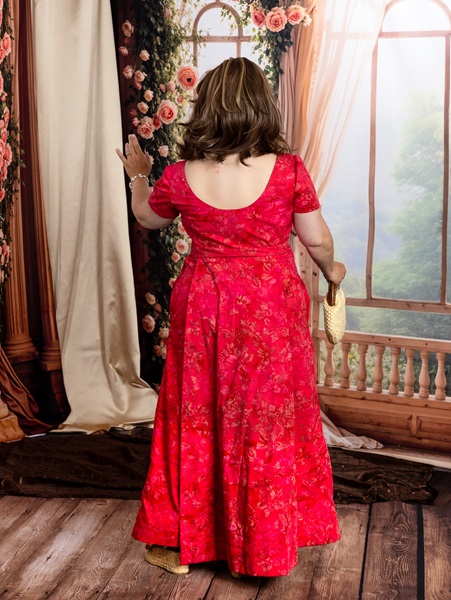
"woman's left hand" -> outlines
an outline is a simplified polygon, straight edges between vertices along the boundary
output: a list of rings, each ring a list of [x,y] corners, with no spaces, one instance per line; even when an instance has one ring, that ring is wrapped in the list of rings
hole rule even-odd
[[[151,170],[154,161],[147,151],[143,153],[136,136],[132,134],[133,135],[129,135],[129,141],[125,145],[125,155],[116,147],[116,152],[123,164],[127,175],[131,178],[139,174],[148,176]]]

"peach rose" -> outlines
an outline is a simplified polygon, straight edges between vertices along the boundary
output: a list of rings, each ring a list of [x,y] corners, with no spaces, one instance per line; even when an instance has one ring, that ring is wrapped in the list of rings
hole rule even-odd
[[[145,316],[142,320],[142,324],[144,329],[147,333],[151,333],[154,331],[156,323],[154,318],[150,315],[145,315]]]
[[[275,8],[268,12],[265,19],[265,24],[269,31],[274,32],[278,32],[284,29],[288,21],[287,17],[283,9]]]
[[[142,84],[140,82],[134,81],[134,84],[133,84],[135,88],[139,91],[142,89]]]
[[[177,106],[173,102],[169,100],[163,100],[160,104],[157,111],[157,115],[163,124],[170,124],[177,118],[178,112]]]
[[[124,34],[126,37],[130,37],[134,31],[134,26],[129,22],[131,21],[126,20],[122,25],[122,30]]]
[[[123,46],[120,46],[118,49],[120,54],[123,56],[128,56],[128,52],[129,54],[127,47]]]
[[[157,114],[154,114],[152,118],[153,118],[153,124],[155,128],[155,130],[159,130],[160,129],[162,125],[162,121],[161,120]]]
[[[159,329],[159,334],[158,334],[161,339],[168,339],[169,335],[169,328],[167,327],[163,327]]]
[[[134,75],[134,80],[137,82],[142,83],[144,80],[146,76],[146,73],[140,70],[137,70]]]
[[[296,25],[302,22],[306,14],[306,9],[299,5],[293,5],[286,9],[285,13],[287,17],[288,21],[291,25]]]
[[[180,256],[177,252],[173,252],[171,256],[172,261],[175,263],[176,263],[180,260]]]
[[[185,65],[178,68],[176,75],[177,81],[181,88],[187,91],[192,90],[197,85],[198,81],[198,70],[194,67],[189,65]]]
[[[9,34],[7,33],[6,32],[2,41],[3,48],[6,56],[10,54],[11,52],[11,38]]]
[[[145,90],[144,95],[145,100],[149,102],[153,99],[154,95],[154,93],[150,90]]]
[[[187,242],[181,239],[178,239],[176,243],[176,249],[178,253],[182,255],[187,253],[189,249]]]
[[[153,137],[153,133],[155,130],[155,128],[152,120],[145,117],[141,120],[141,121],[137,129],[137,134],[141,136],[141,137],[145,139],[149,139]]]
[[[9,144],[7,144],[5,150],[4,157],[8,166],[11,164],[12,160],[12,152],[11,148]]]
[[[161,349],[161,358],[165,360],[167,356],[167,350],[166,346],[162,346]]]
[[[126,79],[131,79],[133,76],[133,70],[132,66],[128,65],[123,69],[122,73],[123,75]]]
[[[151,305],[155,305],[156,301],[156,299],[154,295],[149,293],[146,293],[145,298],[148,304]]]
[[[171,289],[172,289],[176,281],[176,278],[170,278],[169,281],[169,285]]]
[[[137,107],[141,113],[145,114],[148,112],[149,108],[149,107],[145,102],[141,102],[139,103],[138,103]]]
[[[186,230],[183,225],[182,222],[179,222],[177,228],[178,232],[183,235],[186,234]]]
[[[163,145],[158,148],[159,155],[163,157],[167,157],[169,152],[169,148],[167,145]]]
[[[0,43],[0,63],[3,62],[5,56],[5,52],[3,47]]]
[[[154,348],[154,354],[157,356],[161,356],[161,349],[159,345],[155,345]]]
[[[139,55],[142,61],[148,61],[150,57],[150,55],[148,51],[146,50],[142,50]]]
[[[265,14],[263,10],[257,10],[255,9],[253,3],[251,6],[251,19],[254,24],[258,27],[262,27],[264,25],[265,21]]]

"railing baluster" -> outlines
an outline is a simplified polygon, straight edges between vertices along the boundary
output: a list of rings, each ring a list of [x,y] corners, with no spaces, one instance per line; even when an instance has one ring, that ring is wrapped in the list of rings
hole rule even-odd
[[[380,345],[375,345],[376,362],[375,363],[373,379],[373,392],[378,393],[382,393],[383,369],[382,364],[384,352],[385,352],[385,347]]]
[[[366,391],[366,379],[367,375],[366,362],[366,355],[368,348],[368,344],[358,344],[359,361],[359,365],[357,373],[357,390],[362,391]]]
[[[334,374],[335,368],[333,360],[333,353],[334,345],[330,343],[327,339],[325,343],[326,347],[326,357],[324,369],[325,375],[324,385],[329,386],[333,386],[334,382]]]
[[[415,353],[415,349],[407,348],[405,350],[407,362],[404,376],[404,395],[408,397],[413,397],[414,393],[414,387],[415,379],[413,365],[413,361]]]
[[[446,356],[446,352],[438,352],[436,353],[438,365],[435,381],[436,390],[435,391],[435,400],[445,400],[446,396],[446,377],[444,368]]]
[[[391,352],[392,361],[391,368],[389,375],[389,393],[395,395],[399,394],[399,360],[400,348],[392,347]]]
[[[421,350],[420,354],[422,362],[420,374],[419,379],[419,387],[420,385],[419,393],[420,398],[429,398],[429,390],[430,378],[428,368],[428,361],[430,352],[426,350]]]
[[[342,362],[340,372],[341,379],[340,380],[340,387],[342,388],[349,389],[350,385],[349,382],[350,372],[351,372],[349,364],[349,354],[351,347],[351,342],[341,342],[342,354]]]

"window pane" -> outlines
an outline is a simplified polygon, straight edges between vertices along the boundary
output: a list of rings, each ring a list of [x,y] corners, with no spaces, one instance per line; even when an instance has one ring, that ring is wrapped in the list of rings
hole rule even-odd
[[[336,258],[346,264],[347,268],[345,291],[348,297],[365,297],[365,278],[368,224],[369,131],[370,113],[370,64],[363,77],[343,140],[336,158],[336,162],[329,181],[329,185],[322,199],[322,212],[332,232],[334,238]],[[326,284],[322,281],[321,293],[325,293]]]
[[[225,60],[231,57],[235,57],[236,55],[237,43],[215,42],[211,42],[199,47],[198,64],[199,74],[201,75],[207,71],[215,67]]]
[[[415,31],[438,30],[445,30],[450,28],[450,22],[448,16],[442,8],[432,1],[418,0],[404,0],[393,6],[388,12],[384,21],[382,31]],[[449,0],[444,1],[450,9]]]
[[[236,22],[232,14],[230,19],[222,17],[222,12],[220,8],[213,8],[206,11],[201,17],[198,24],[198,32],[202,35],[223,36],[238,35],[238,30]]]
[[[444,84],[443,79],[445,50],[443,38],[415,38],[411,39],[383,39],[379,40],[377,105],[376,118],[377,129],[376,168],[376,232],[373,274],[373,295],[389,298],[438,301],[440,297],[442,200],[443,190],[443,146]]]

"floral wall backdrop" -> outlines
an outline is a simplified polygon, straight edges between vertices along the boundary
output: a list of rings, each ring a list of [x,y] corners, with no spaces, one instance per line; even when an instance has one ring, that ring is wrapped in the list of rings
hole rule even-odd
[[[5,285],[11,269],[11,254],[10,223],[12,215],[13,197],[18,185],[18,167],[20,163],[19,132],[17,123],[12,112],[12,93],[14,70],[10,60],[13,38],[12,19],[11,21],[9,0],[0,0],[0,315]]]

